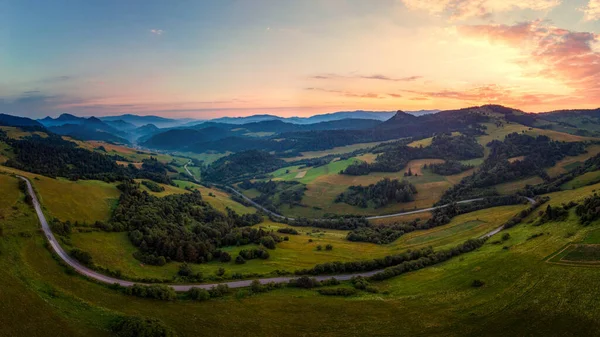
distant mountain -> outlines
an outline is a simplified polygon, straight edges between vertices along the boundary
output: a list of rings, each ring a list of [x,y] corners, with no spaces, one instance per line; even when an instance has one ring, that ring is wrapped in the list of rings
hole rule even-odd
[[[67,114],[65,113],[56,118],[46,117],[37,121],[47,127],[58,126],[66,124],[70,124],[75,125],[81,124],[87,119],[83,117],[78,117],[71,114]]]
[[[173,150],[181,150],[192,144],[200,142],[208,142],[224,138],[231,135],[231,131],[211,125],[211,127],[203,128],[199,130],[193,129],[174,129],[159,133],[154,135],[144,142],[142,144],[143,146],[154,149]]]
[[[126,122],[122,120],[115,120],[113,121],[104,121],[106,124],[120,131],[128,132],[133,130],[137,128],[137,126],[133,124]]]
[[[33,127],[44,128],[42,124],[30,118],[14,116],[5,114],[0,114],[0,126],[4,126],[27,127]]]
[[[111,133],[92,128],[82,127],[82,125],[72,124],[62,124],[64,125],[49,127],[48,130],[56,134],[69,136],[77,139],[84,140],[91,140],[111,142],[116,143],[129,144],[129,141],[123,138]]]
[[[79,118],[75,119],[77,124],[68,123],[55,126],[49,126],[48,130],[57,134],[66,135],[83,140],[93,140],[104,141],[128,144],[129,142],[127,133],[119,130],[95,117],[88,118]]]
[[[395,111],[386,111],[382,112],[374,111],[366,111],[359,110],[355,111],[346,111],[323,114],[316,115],[308,117],[280,117],[278,116],[265,114],[261,115],[255,115],[244,117],[225,117],[213,119],[208,122],[211,122],[233,124],[244,124],[267,121],[277,120],[297,124],[309,124],[346,119],[366,119],[384,121],[394,116]],[[407,113],[412,114],[416,116],[420,116],[439,112],[439,110],[421,110],[417,111],[408,111]],[[201,122],[192,122],[187,125],[193,125],[198,124]]]
[[[290,132],[311,131],[332,130],[355,130],[372,128],[382,123],[378,120],[360,119],[344,119],[339,120],[309,124],[298,124],[290,123],[279,120],[271,120],[242,124],[232,124],[208,122],[187,128],[180,128],[168,130],[155,134],[141,142],[143,146],[150,148],[161,149],[177,149],[181,150],[196,144],[217,141],[224,138],[233,137],[236,139],[269,137],[276,134],[280,134]],[[248,142],[258,143],[253,139],[247,139]]]
[[[103,121],[114,121],[121,120],[139,127],[145,125],[149,124],[153,124],[160,128],[166,128],[180,126],[187,123],[194,121],[201,123],[202,121],[191,119],[174,119],[155,116],[150,115],[146,116],[142,116],[131,114],[126,114],[124,115],[99,117]]]

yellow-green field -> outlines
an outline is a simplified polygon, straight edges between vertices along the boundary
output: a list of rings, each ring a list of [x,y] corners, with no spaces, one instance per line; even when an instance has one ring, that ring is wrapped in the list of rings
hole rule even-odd
[[[551,177],[555,177],[563,173],[565,173],[573,169],[577,166],[581,164],[586,160],[600,153],[600,145],[591,145],[586,148],[587,153],[576,156],[567,157],[560,161],[554,166],[545,170]]]
[[[29,178],[34,188],[38,194],[43,207],[49,216],[58,218],[63,221],[76,221],[90,223],[100,220],[104,221],[108,220],[114,207],[116,206],[120,193],[114,184],[106,183],[101,181],[87,180],[72,181],[62,178],[55,179],[14,169],[8,167],[0,166],[0,171],[9,173],[22,175]]]
[[[28,131],[24,131],[21,129],[17,127],[4,126],[0,126],[0,130],[2,130],[6,133],[9,138],[17,139],[21,139],[25,137],[31,136],[35,134],[45,139],[48,135],[44,132],[36,131],[32,132]]]
[[[498,207],[474,212],[455,217],[450,224],[425,231],[416,231],[405,235],[391,244],[381,245],[370,243],[352,242],[345,239],[349,231],[322,229],[307,227],[294,227],[302,234],[298,235],[287,235],[289,239],[278,244],[276,249],[271,251],[269,260],[251,260],[244,264],[213,262],[191,266],[194,271],[200,271],[206,275],[213,275],[221,266],[227,270],[228,275],[235,272],[242,273],[261,273],[266,275],[277,270],[293,271],[297,269],[310,268],[316,264],[334,261],[353,261],[384,256],[430,245],[437,247],[451,247],[469,238],[479,237],[496,228],[526,207],[522,205]],[[91,232],[71,234],[71,242],[76,247],[90,252],[98,265],[121,271],[124,275],[141,278],[145,277],[172,278],[178,270],[178,263],[170,263],[162,267],[144,265],[131,256],[136,249],[130,242],[126,233]],[[255,226],[275,231],[279,228],[291,226],[268,221]],[[255,247],[255,244],[236,247],[227,247],[222,250],[229,252],[235,257],[241,249]],[[324,247],[328,244],[333,245],[334,249],[330,251],[318,251],[316,247],[320,245]]]
[[[419,147],[426,147],[432,144],[433,137],[429,137],[420,140],[414,141],[408,144],[408,146],[416,148]],[[461,134],[460,132],[452,132],[452,136],[457,136]]]
[[[504,195],[514,194],[516,192],[522,189],[527,185],[535,185],[543,183],[543,179],[538,176],[533,176],[535,177],[531,177],[515,181],[505,183],[497,185],[495,187],[499,194]]]
[[[591,184],[600,182],[600,171],[594,171],[592,172],[588,172],[582,175],[577,177],[561,186],[562,189],[574,189],[582,187]]]
[[[289,162],[303,159],[316,158],[325,156],[333,154],[342,154],[352,152],[356,150],[370,148],[383,143],[393,142],[402,139],[395,139],[386,141],[365,143],[361,143],[338,147],[333,148],[328,150],[319,151],[315,151],[301,152],[302,156],[289,158],[283,158],[284,160]]]
[[[453,176],[441,176],[422,169],[425,164],[444,162],[439,159],[422,159],[409,162],[405,171],[393,173],[374,173],[364,176],[337,175],[337,169],[329,170],[329,174],[315,175],[310,169],[303,178],[295,179],[299,170],[291,167],[289,174],[282,176],[305,183],[307,188],[302,203],[307,206],[290,208],[285,206],[280,208],[282,214],[294,217],[314,217],[321,216],[327,213],[367,215],[388,214],[410,210],[430,207],[437,202],[446,190],[466,176],[473,173],[473,169]],[[407,203],[394,203],[378,209],[368,208],[361,208],[342,203],[335,203],[336,197],[350,186],[375,184],[383,178],[396,179],[406,179],[415,185],[418,192],[415,196],[415,200]],[[404,173],[408,171],[408,167],[419,176],[404,177]],[[256,191],[243,191],[248,197],[252,198],[258,196]]]
[[[477,251],[465,254],[450,261],[373,284],[380,292],[376,294],[364,292],[349,298],[323,296],[312,290],[289,288],[252,296],[232,296],[206,302],[182,301],[165,302],[128,296],[68,273],[53,258],[46,248],[34,214],[23,202],[15,178],[1,178],[0,210],[19,231],[30,235],[14,235],[15,231],[5,231],[0,237],[0,304],[2,336],[107,336],[109,323],[119,315],[137,315],[158,319],[175,330],[180,337],[204,335],[219,336],[335,336],[339,335],[416,336],[501,336],[512,335],[543,336],[593,336],[600,330],[600,299],[596,281],[600,276],[600,268],[562,266],[545,262],[546,258],[569,244],[583,241],[590,231],[598,230],[598,223],[585,228],[577,224],[573,213],[567,221],[547,223],[540,227],[524,223],[508,230],[511,238],[499,245],[489,242]],[[565,191],[553,195],[557,199],[583,196],[592,189],[582,191]],[[468,231],[476,218],[455,224]],[[478,289],[470,286],[476,278],[486,284]],[[541,232],[545,235],[528,241],[528,237]],[[7,213],[13,206],[19,210],[15,213]]]
[[[218,189],[212,188],[208,188],[204,186],[187,181],[174,180],[174,183],[181,187],[182,192],[188,192],[183,189],[186,187],[194,188],[199,190],[204,200],[208,202],[214,208],[222,212],[226,212],[226,208],[230,208],[239,214],[249,214],[257,212],[255,208],[245,206],[231,199],[230,194]]]

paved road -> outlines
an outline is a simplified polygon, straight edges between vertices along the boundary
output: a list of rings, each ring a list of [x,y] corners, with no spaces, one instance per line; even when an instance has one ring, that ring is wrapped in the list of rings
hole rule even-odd
[[[42,210],[41,206],[29,180],[22,176],[17,176],[26,182],[29,195],[31,196],[32,202],[43,231],[55,253],[68,265],[81,274],[89,278],[103,283],[112,284],[118,284],[125,287],[130,287],[137,283],[134,282],[115,278],[101,274],[81,264],[70,256],[60,245],[53,234]],[[209,289],[219,284],[225,284],[232,288],[250,287],[252,280],[237,281],[209,284],[169,284],[170,287],[179,292],[185,292],[192,288],[198,288]],[[314,277],[319,281],[328,279],[334,277],[341,281],[348,280],[354,277],[360,276],[367,277],[373,275],[383,270],[376,270],[368,272],[349,274],[345,274],[322,276]],[[262,278],[257,280],[263,284],[272,282],[279,283],[286,283],[296,277],[275,277],[273,278]],[[501,231],[503,227],[499,227],[493,231],[481,237],[489,237]],[[418,212],[424,212],[428,210],[420,210],[400,214],[412,214]],[[531,203],[535,202],[532,198],[527,198]],[[478,200],[463,201],[463,203]],[[185,165],[186,171],[191,174]],[[447,205],[436,207],[436,208],[448,206]]]
[[[53,234],[42,210],[38,199],[29,180],[22,176],[17,176],[26,182],[29,194],[32,199],[33,205],[42,228],[42,229],[55,253],[68,265],[81,274],[91,279],[109,284],[118,284],[125,287],[129,287],[135,284],[144,284],[115,278],[101,274],[81,264],[70,256],[60,245]],[[192,288],[198,288],[209,289],[219,284],[225,284],[232,288],[250,287],[252,280],[244,280],[242,281],[237,281],[209,284],[166,284],[176,291],[181,292],[185,292]],[[329,279],[333,277],[341,281],[345,280],[349,280],[353,277],[360,276],[369,277],[381,271],[381,270],[367,272],[361,273],[321,276],[314,277],[319,281]],[[286,283],[297,277],[275,277],[273,278],[266,278],[258,279],[263,285],[270,282],[281,283]]]

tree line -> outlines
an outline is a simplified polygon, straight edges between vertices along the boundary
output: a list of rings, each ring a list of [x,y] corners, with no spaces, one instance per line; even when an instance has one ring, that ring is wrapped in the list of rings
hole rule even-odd
[[[405,180],[400,181],[397,179],[392,180],[385,178],[375,184],[371,184],[367,186],[351,186],[344,192],[338,195],[335,200],[336,204],[342,202],[355,206],[366,208],[371,204],[376,208],[382,207],[394,202],[399,203],[409,202],[414,200],[414,196],[417,192],[416,186]]]
[[[373,149],[372,153],[380,153],[374,163],[359,162],[351,165],[341,172],[342,174],[353,175],[367,175],[372,172],[397,172],[403,170],[409,161],[417,159],[428,159],[439,158],[449,160],[463,160],[483,157],[484,153],[484,148],[476,141],[475,137],[465,135],[453,136],[450,134],[439,134],[433,137],[431,145],[424,147],[411,147],[402,142],[391,144],[384,144]]]

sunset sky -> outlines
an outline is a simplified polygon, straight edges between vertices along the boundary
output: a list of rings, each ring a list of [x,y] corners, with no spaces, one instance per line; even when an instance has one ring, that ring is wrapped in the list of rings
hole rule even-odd
[[[33,117],[56,116],[65,112],[81,115],[151,114],[172,117],[208,118],[266,113],[287,116],[302,116],[344,110],[395,110],[446,109],[490,103],[506,105],[533,112],[570,108],[600,108],[600,0],[285,0],[101,1],[0,0],[0,112]]]

